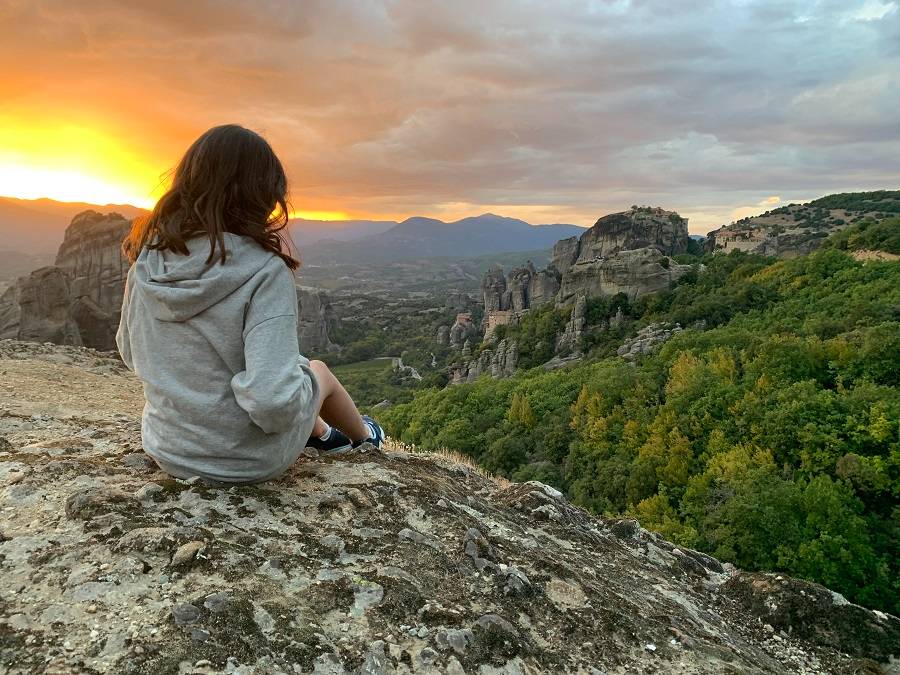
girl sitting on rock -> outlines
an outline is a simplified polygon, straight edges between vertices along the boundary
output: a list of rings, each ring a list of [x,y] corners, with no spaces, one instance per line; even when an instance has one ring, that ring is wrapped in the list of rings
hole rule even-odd
[[[142,422],[143,449],[167,472],[181,478],[199,477],[218,482],[258,482],[283,474],[308,444],[324,451],[344,450],[367,441],[379,447],[384,437],[381,427],[368,416],[361,416],[347,391],[322,361],[311,361],[300,355],[297,330],[298,306],[293,272],[299,265],[281,234],[288,221],[287,180],[281,163],[267,142],[256,133],[234,124],[211,128],[190,147],[174,171],[173,183],[148,216],[136,219],[122,247],[132,266],[128,273],[117,342],[123,361],[143,382],[146,402]]]

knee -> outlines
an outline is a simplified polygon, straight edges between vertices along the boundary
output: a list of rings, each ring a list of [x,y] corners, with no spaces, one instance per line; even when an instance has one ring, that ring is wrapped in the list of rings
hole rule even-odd
[[[317,377],[319,379],[329,379],[333,377],[333,375],[326,364],[320,360],[311,360],[309,363],[310,367]]]

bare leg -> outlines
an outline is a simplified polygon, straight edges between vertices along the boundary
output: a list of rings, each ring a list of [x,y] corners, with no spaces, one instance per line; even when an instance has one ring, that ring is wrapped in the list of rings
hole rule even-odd
[[[313,436],[317,437],[321,437],[325,433],[326,429],[326,423],[321,417],[317,417],[315,425],[312,432]]]
[[[319,385],[319,413],[321,417],[317,420],[314,432],[320,435],[324,430],[323,420],[336,427],[346,434],[351,440],[356,441],[364,440],[369,437],[370,431],[363,422],[354,402],[336,377],[328,368],[324,361],[314,360],[309,363]]]

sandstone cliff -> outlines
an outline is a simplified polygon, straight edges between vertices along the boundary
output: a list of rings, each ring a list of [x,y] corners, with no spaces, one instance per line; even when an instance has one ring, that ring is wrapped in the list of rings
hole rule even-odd
[[[66,230],[53,267],[42,268],[18,279],[0,296],[0,338],[6,338],[82,346],[106,350],[115,349],[115,337],[129,264],[121,254],[120,246],[131,225],[131,221],[116,213],[101,214],[95,211],[86,211],[75,216]],[[328,336],[328,330],[335,318],[327,299],[320,290],[298,286],[299,339],[303,350],[318,351],[336,349]]]
[[[4,673],[367,673],[780,673],[894,673],[900,645],[900,619],[856,606],[820,586],[778,575],[744,573],[702,554],[676,547],[628,520],[606,520],[574,507],[557,491],[543,484],[501,482],[449,457],[367,448],[345,456],[317,457],[311,450],[281,479],[256,486],[222,488],[165,477],[140,451],[139,418],[142,401],[139,384],[107,355],[78,348],[0,341],[0,664]]]

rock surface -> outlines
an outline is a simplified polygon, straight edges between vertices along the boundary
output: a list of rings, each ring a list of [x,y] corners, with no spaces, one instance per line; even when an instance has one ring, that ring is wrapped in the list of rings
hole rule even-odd
[[[545,484],[502,482],[448,456],[365,449],[336,457],[303,457],[283,478],[256,486],[215,487],[166,477],[140,452],[140,384],[106,354],[76,348],[0,340],[0,671],[7,673],[483,673],[873,673],[898,671],[890,655],[900,653],[900,619],[856,606],[818,585],[776,575],[743,573],[702,554],[676,547],[629,520],[600,519],[570,505],[560,493]]]
[[[665,290],[675,281],[685,274],[691,269],[689,265],[680,265],[654,248],[641,248],[621,251],[611,257],[577,261],[569,267],[563,278],[557,301],[562,304],[572,302],[577,296],[598,297],[607,297],[622,293],[633,299]]]
[[[598,258],[608,258],[622,251],[644,248],[654,248],[663,254],[669,256],[685,252],[688,246],[688,220],[675,212],[656,207],[642,207],[634,206],[627,211],[603,216],[586,232],[580,237],[576,256],[570,263],[589,261]]]
[[[120,246],[132,223],[117,213],[102,214],[89,210],[76,215],[66,230],[53,267],[44,267],[18,279],[0,296],[0,338],[14,339],[89,347],[104,350],[115,349],[115,337],[129,264],[121,253]],[[328,335],[336,319],[327,298],[320,290],[298,285],[298,333],[302,349],[309,351],[336,350]]]

